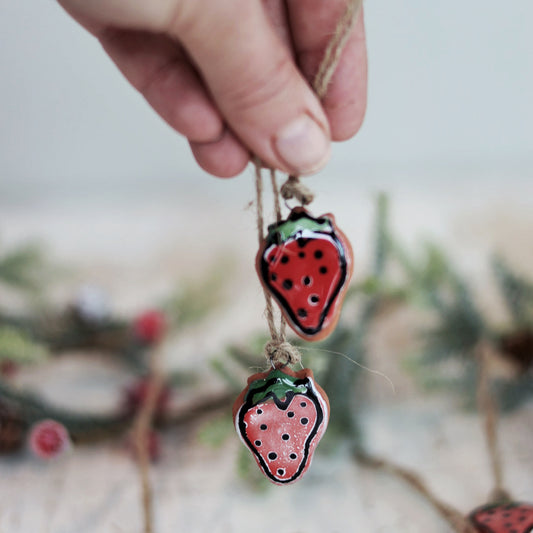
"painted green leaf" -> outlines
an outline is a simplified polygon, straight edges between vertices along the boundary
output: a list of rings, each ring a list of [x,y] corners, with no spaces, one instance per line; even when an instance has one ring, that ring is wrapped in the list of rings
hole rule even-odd
[[[305,394],[309,388],[304,384],[295,384],[301,379],[290,376],[279,370],[274,370],[265,378],[254,381],[249,387],[248,398],[250,398],[254,406],[271,393],[280,399],[284,399],[289,391],[299,394]]]
[[[300,231],[307,230],[315,232],[330,233],[332,232],[332,226],[331,221],[326,218],[323,218],[319,220],[305,216],[295,220],[288,220],[280,224],[274,224],[269,227],[268,236],[268,240],[272,242],[284,242]]]

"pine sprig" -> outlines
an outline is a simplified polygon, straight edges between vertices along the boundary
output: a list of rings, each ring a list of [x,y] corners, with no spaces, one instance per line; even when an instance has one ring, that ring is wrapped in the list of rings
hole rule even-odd
[[[502,257],[496,256],[492,259],[491,266],[501,295],[514,326],[518,328],[529,328],[533,327],[533,283],[527,280],[512,270],[509,264]]]
[[[46,283],[50,278],[50,272],[42,247],[35,243],[28,243],[20,246],[5,253],[0,259],[0,283],[10,288],[32,294],[41,292]]]

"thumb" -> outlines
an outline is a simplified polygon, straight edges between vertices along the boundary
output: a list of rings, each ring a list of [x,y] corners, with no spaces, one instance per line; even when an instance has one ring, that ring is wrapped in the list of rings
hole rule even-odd
[[[275,34],[260,0],[181,0],[169,32],[182,43],[195,63],[227,123],[243,144],[268,165],[290,173],[307,174],[318,170],[328,161],[330,149],[330,134],[328,122],[320,103],[298,70],[288,49]]]

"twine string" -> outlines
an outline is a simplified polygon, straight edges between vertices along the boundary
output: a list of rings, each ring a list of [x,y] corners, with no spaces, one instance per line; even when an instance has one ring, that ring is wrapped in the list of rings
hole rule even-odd
[[[502,503],[512,501],[510,493],[504,488],[502,458],[498,441],[498,410],[490,388],[489,361],[489,346],[487,341],[482,341],[476,348],[476,353],[478,365],[477,398],[478,410],[483,421],[483,427],[489,455],[492,476],[494,485],[489,497],[489,503]],[[435,509],[452,527],[458,533],[475,533],[475,529],[469,519],[451,506],[443,502],[435,496],[419,475],[414,472],[385,459],[378,458],[357,449],[354,455],[358,461],[365,466],[386,471],[402,479],[426,499]]]
[[[257,227],[259,248],[261,247],[263,242],[264,234],[263,193],[262,168],[261,162],[258,158],[254,158],[255,174],[256,202]],[[281,343],[285,340],[276,329],[272,299],[267,290],[263,286],[263,291],[266,303],[265,314],[272,341],[270,342]]]
[[[322,60],[312,83],[313,89],[320,100],[324,98],[327,92],[329,84],[335,72],[345,46],[350,36],[352,30],[361,13],[363,0],[351,0],[347,2],[346,8],[342,16],[338,22],[333,35],[327,46]],[[310,204],[314,200],[314,195],[310,189],[301,183],[299,175],[291,175],[284,184],[281,189],[282,196],[285,200],[294,199],[300,202],[302,206]]]
[[[270,171],[270,177],[274,201],[275,213],[276,222],[280,223],[282,219],[282,215],[280,201],[280,192],[278,187],[276,173],[275,169],[271,168]],[[284,314],[280,314],[280,321],[279,334],[280,338],[284,341],[286,337],[286,321],[283,315]]]
[[[264,348],[264,352],[267,359],[273,368],[278,368],[299,363],[301,360],[300,352],[286,340],[285,334],[286,328],[286,323],[282,314],[280,320],[280,328],[276,328],[273,302],[270,294],[263,286],[263,291],[266,304],[265,311],[265,315],[270,333],[271,340],[267,342]],[[263,182],[261,161],[257,158],[254,158],[255,174],[256,202],[258,242],[260,247],[262,247],[264,236]],[[275,211],[277,222],[281,221],[281,209],[275,171],[274,169],[270,169],[270,173],[271,183],[274,195]]]
[[[504,487],[502,459],[499,445],[497,428],[498,424],[498,410],[494,399],[491,393],[489,370],[489,354],[487,342],[481,342],[477,348],[476,352],[478,363],[477,400],[478,410],[482,419],[493,481],[493,488],[489,497],[489,501],[499,502],[511,500],[510,495]]]
[[[417,492],[428,501],[441,517],[445,519],[456,533],[476,533],[476,530],[467,517],[453,507],[439,499],[426,484],[418,474],[406,468],[385,459],[376,457],[361,451],[357,451],[355,455],[358,462],[364,466],[389,473],[401,479],[413,488]]]
[[[141,484],[141,496],[143,512],[144,526],[144,533],[154,533],[153,491],[150,476],[150,461],[149,438],[150,431],[157,403],[163,384],[163,376],[160,363],[162,355],[161,350],[161,346],[157,346],[150,354],[150,372],[147,387],[146,398],[139,411],[133,425],[133,435],[139,473]]]

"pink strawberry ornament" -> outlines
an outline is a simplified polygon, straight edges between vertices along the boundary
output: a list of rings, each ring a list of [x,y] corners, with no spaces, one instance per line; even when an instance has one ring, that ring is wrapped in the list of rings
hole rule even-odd
[[[286,367],[252,375],[248,381],[248,385],[237,398],[233,408],[233,416],[236,429],[242,441],[251,451],[259,467],[270,481],[279,485],[290,484],[301,478],[309,468],[315,450],[326,429],[329,418],[329,401],[323,389],[315,383],[312,371],[307,368],[295,373]]]
[[[514,503],[500,503],[485,505],[474,510],[469,516],[471,522],[475,528],[480,533],[533,533],[533,505],[524,503]]]

